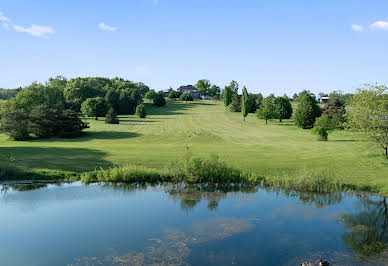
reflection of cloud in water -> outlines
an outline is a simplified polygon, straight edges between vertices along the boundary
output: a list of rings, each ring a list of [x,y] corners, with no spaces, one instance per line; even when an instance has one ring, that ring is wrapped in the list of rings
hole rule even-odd
[[[307,208],[303,205],[299,204],[288,204],[286,208],[282,209],[276,209],[266,215],[267,218],[278,220],[278,222],[282,223],[286,223],[288,219],[284,219],[284,217],[297,217],[305,219],[309,219],[318,218],[321,220],[337,220],[339,216],[339,214],[328,213],[324,213],[321,211],[315,211],[311,209]]]
[[[254,225],[246,219],[226,218],[215,218],[194,223],[190,231],[186,232],[175,230],[166,230],[165,235],[160,238],[149,238],[150,245],[139,252],[132,251],[122,255],[115,254],[104,257],[85,257],[75,259],[71,265],[190,265],[185,261],[191,252],[190,247],[194,246],[200,243],[204,243],[216,240],[221,240],[230,237],[235,234],[247,232],[253,229]]]

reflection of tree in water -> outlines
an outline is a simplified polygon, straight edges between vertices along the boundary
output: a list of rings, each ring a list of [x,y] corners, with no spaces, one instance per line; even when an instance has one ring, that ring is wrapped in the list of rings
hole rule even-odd
[[[187,211],[191,210],[201,201],[209,201],[207,206],[209,210],[213,211],[217,209],[220,200],[228,197],[229,193],[244,193],[244,194],[257,192],[257,187],[255,186],[244,184],[190,184],[181,183],[177,184],[171,184],[166,186],[166,190],[170,197],[174,200],[181,200],[180,205],[183,210]]]
[[[343,199],[343,192],[320,193],[305,191],[283,190],[275,188],[270,187],[266,187],[265,190],[272,193],[278,194],[282,194],[290,198],[299,200],[305,204],[313,204],[315,207],[320,208],[327,206],[337,205],[341,203]]]
[[[180,205],[181,209],[185,211],[189,211],[193,209],[194,209],[198,202],[199,204],[200,200],[183,199],[182,199],[180,203]]]
[[[9,188],[7,185],[2,185],[1,189],[0,190],[1,194],[3,195],[7,195]]]
[[[388,257],[388,210],[386,197],[379,200],[374,200],[366,196],[362,196],[358,205],[356,213],[347,213],[342,216],[342,221],[345,227],[350,230],[342,235],[343,241],[347,248],[353,251],[359,257],[366,260],[372,260],[377,259],[382,256]]]

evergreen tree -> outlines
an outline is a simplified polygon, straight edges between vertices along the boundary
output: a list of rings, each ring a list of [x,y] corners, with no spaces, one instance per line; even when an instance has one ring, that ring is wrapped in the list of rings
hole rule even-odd
[[[227,85],[223,91],[223,95],[222,96],[225,107],[226,108],[231,104],[233,95],[232,96],[232,91],[230,87],[228,86]]]
[[[110,108],[106,116],[105,123],[108,124],[119,124],[119,119],[118,119],[116,111],[112,108]]]
[[[247,116],[250,111],[251,107],[251,101],[246,88],[244,85],[243,89],[242,94],[242,112],[245,122],[246,115]]]
[[[21,112],[10,112],[3,115],[2,120],[2,124],[1,122],[0,132],[9,135],[11,139],[18,141],[21,140],[25,140],[29,137],[28,122],[28,117],[25,113]]]
[[[238,94],[236,93],[234,93],[232,99],[232,101],[229,107],[230,111],[233,112],[241,112],[241,100]]]
[[[136,115],[140,118],[145,118],[147,114],[146,111],[146,109],[144,105],[138,105],[136,108]]]

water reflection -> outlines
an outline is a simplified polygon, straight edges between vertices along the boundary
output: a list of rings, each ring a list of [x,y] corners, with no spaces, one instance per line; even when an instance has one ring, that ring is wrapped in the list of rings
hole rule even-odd
[[[356,209],[354,213],[347,213],[342,215],[342,224],[350,231],[342,234],[342,239],[346,247],[355,253],[356,256],[366,260],[373,260],[383,256],[388,257],[388,210],[386,198],[373,198],[365,196],[359,196],[359,201],[356,205]]]
[[[209,211],[199,212],[203,216],[185,215],[178,209],[175,218],[182,219],[180,225],[190,227],[163,231],[150,237],[147,245],[128,251],[119,250],[113,251],[108,256],[79,258],[72,262],[76,265],[98,265],[102,264],[127,265],[186,265],[195,248],[202,244],[225,239],[248,231],[252,236],[252,245],[262,246],[261,240],[255,234],[261,237],[267,230],[270,237],[266,239],[266,245],[272,244],[275,249],[281,247],[303,249],[303,257],[295,258],[290,265],[304,260],[313,261],[323,256],[338,264],[346,264],[350,261],[359,264],[363,262],[385,265],[388,254],[388,214],[387,199],[374,196],[361,195],[357,196],[342,192],[330,193],[318,193],[277,190],[244,184],[180,184],[118,183],[92,184],[88,186],[79,184],[73,187],[67,185],[55,190],[49,190],[62,184],[49,185],[44,184],[16,184],[2,185],[0,202],[5,204],[17,202],[28,210],[41,207],[50,202],[57,208],[56,201],[69,201],[87,199],[90,208],[95,200],[101,199],[100,203],[107,201],[105,208],[114,208],[122,199],[129,199],[126,204],[135,200],[130,194],[140,192],[150,193],[154,190],[168,196],[160,198],[179,202],[180,209],[187,213],[200,207],[198,203],[205,202]],[[322,229],[327,230],[327,239],[323,238],[322,242],[328,241],[327,248],[319,243],[322,239],[315,239]],[[333,239],[340,239],[340,247],[335,250]],[[104,198],[103,193],[110,196],[114,194],[115,201],[109,202],[110,198]],[[141,212],[141,219],[155,219]],[[239,199],[221,204],[231,198]],[[285,227],[284,231],[275,224],[280,224]],[[270,216],[275,211],[279,212],[278,216]],[[174,213],[167,206],[165,212]],[[41,188],[42,193],[31,193]],[[121,209],[116,213],[112,212],[116,218],[117,213],[123,213]],[[140,207],[144,207],[144,201],[140,201]],[[260,219],[251,219],[259,214]],[[237,260],[229,256],[230,262]],[[315,249],[308,250],[308,247],[319,247]],[[246,241],[248,233],[242,237]],[[126,197],[115,197],[121,194]],[[286,246],[291,242],[293,247]],[[249,201],[257,205],[249,205]],[[174,221],[168,219],[164,218],[168,222]],[[7,226],[8,221],[2,223]],[[240,252],[245,255],[246,250]],[[213,261],[220,261],[214,257]],[[139,228],[143,225],[138,223]],[[259,231],[261,226],[263,231]],[[300,235],[308,231],[305,235]]]
[[[166,230],[164,234],[159,238],[149,238],[150,245],[137,252],[131,251],[121,255],[116,251],[113,250],[112,254],[104,257],[90,257],[76,258],[71,265],[191,265],[187,262],[187,258],[191,255],[192,249],[201,244],[208,243],[215,240],[222,240],[243,232],[248,232],[254,228],[254,224],[246,219],[228,218],[214,218],[196,222],[193,224],[188,232],[176,230]]]

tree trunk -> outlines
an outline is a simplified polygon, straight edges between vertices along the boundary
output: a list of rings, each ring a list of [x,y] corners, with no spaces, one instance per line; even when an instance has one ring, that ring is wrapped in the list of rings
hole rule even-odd
[[[266,118],[266,126],[268,123],[267,122],[268,120]]]
[[[243,117],[244,119],[244,123],[245,121],[245,116]]]
[[[387,146],[383,149],[385,149],[385,155],[388,160],[388,143]]]
[[[279,122],[282,122],[282,118],[281,119],[280,117]]]
[[[98,120],[98,117],[96,115],[95,120]]]

